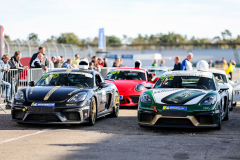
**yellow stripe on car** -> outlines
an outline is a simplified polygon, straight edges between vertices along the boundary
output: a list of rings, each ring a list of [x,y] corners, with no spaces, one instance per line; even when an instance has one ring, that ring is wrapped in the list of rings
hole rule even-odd
[[[49,99],[49,98],[52,94],[52,93],[56,91],[60,86],[55,86],[57,87],[52,88],[47,94],[44,98],[45,101]]]
[[[71,95],[75,92],[83,89],[84,88],[81,88],[77,89],[69,93],[68,95]]]

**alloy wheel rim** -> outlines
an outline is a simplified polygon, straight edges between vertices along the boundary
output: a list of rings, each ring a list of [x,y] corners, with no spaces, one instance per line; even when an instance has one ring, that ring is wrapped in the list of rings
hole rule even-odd
[[[96,104],[94,99],[92,102],[92,117],[91,115],[92,119],[93,124],[94,123],[96,118]]]
[[[117,93],[115,96],[115,111],[116,115],[118,115],[119,109],[119,95]]]

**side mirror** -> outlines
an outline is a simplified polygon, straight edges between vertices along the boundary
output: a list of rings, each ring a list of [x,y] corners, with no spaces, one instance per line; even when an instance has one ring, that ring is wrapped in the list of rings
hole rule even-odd
[[[32,87],[33,85],[34,87],[34,81],[30,81],[28,85]]]
[[[104,88],[108,87],[108,84],[104,82],[101,82],[99,85],[100,88]]]
[[[222,90],[228,90],[229,88],[230,87],[224,84],[221,85],[219,85],[221,91]]]
[[[147,83],[143,86],[146,87],[144,88],[151,89],[152,85],[151,83]]]
[[[159,77],[156,77],[153,82],[156,83],[158,81]]]

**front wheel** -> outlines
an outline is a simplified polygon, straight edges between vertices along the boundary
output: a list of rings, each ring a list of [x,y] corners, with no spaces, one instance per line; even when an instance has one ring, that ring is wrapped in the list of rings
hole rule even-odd
[[[119,95],[116,91],[114,99],[114,103],[112,115],[114,117],[118,117],[120,105],[119,100]]]
[[[89,123],[87,123],[91,126],[93,126],[95,123],[97,115],[97,108],[96,101],[94,97],[92,97],[91,102],[89,113]]]
[[[233,95],[232,93],[232,98],[230,104],[230,109],[228,110],[232,111],[233,109]]]

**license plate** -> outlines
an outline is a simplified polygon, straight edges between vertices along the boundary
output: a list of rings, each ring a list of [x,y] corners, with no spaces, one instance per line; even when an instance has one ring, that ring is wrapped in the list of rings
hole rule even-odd
[[[123,95],[119,95],[119,99],[122,100],[123,99]]]

